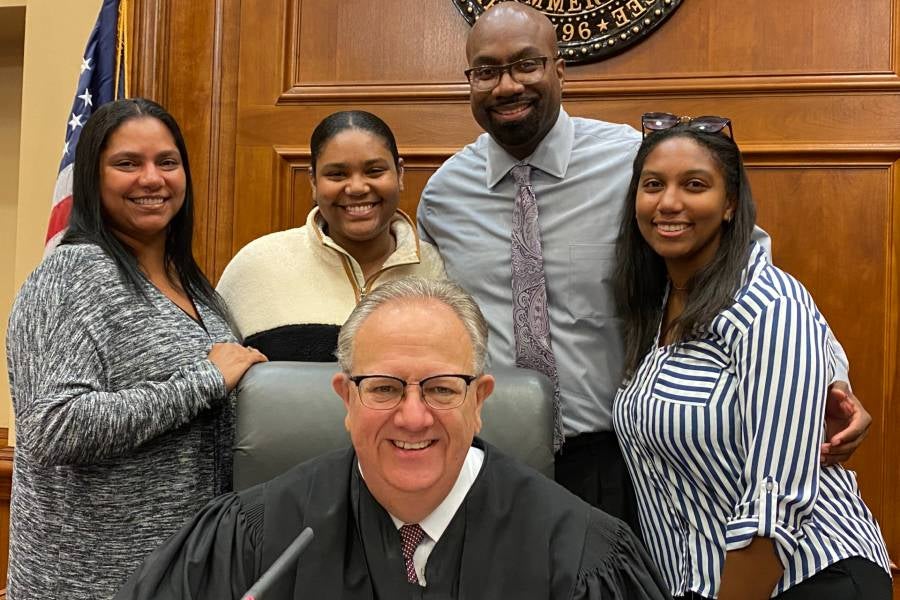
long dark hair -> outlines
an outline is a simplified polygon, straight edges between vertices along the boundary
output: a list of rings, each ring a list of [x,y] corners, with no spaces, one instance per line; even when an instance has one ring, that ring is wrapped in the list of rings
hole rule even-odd
[[[690,290],[684,311],[671,325],[676,342],[686,341],[700,328],[707,326],[720,311],[732,304],[749,255],[752,232],[755,224],[756,210],[739,148],[727,135],[704,133],[681,124],[670,129],[653,133],[644,140],[635,159],[616,247],[615,293],[619,314],[624,318],[625,341],[625,374],[630,377],[652,344],[662,317],[663,301],[667,285],[667,271],[664,261],[645,241],[637,226],[635,203],[641,175],[648,155],[662,142],[678,137],[691,139],[708,151],[721,171],[725,184],[726,198],[735,205],[731,222],[723,222],[720,244],[711,262],[696,273],[688,283]]]
[[[140,118],[153,118],[164,124],[171,134],[179,151],[186,179],[186,187],[184,203],[167,227],[165,247],[165,264],[174,268],[186,293],[215,310],[222,318],[227,318],[227,311],[222,301],[198,266],[192,253],[194,197],[186,144],[177,122],[163,107],[147,99],[135,98],[110,102],[99,107],[85,124],[76,149],[73,177],[73,202],[67,230],[59,245],[89,243],[99,246],[116,264],[122,279],[140,295],[147,297],[143,287],[147,280],[130,248],[111,232],[104,219],[101,200],[101,157],[111,135],[127,121]]]
[[[388,125],[379,117],[371,113],[360,110],[335,112],[323,119],[313,131],[310,142],[311,157],[310,166],[313,175],[315,174],[317,161],[327,142],[343,131],[353,129],[367,132],[382,140],[387,148],[391,152],[395,166],[399,169],[400,156],[394,135]]]

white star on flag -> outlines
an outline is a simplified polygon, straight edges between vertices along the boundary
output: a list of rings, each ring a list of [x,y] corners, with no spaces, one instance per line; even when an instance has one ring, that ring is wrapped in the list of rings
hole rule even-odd
[[[82,115],[77,115],[74,113],[72,113],[72,118],[68,123],[71,127],[73,132],[77,127],[83,126],[83,123],[81,121]]]
[[[82,63],[80,68],[80,72],[82,73],[86,70],[91,70],[90,62],[90,58],[83,58]]]
[[[70,145],[69,141],[66,141],[64,145],[64,149],[63,156],[64,156],[68,155],[69,151],[69,145]]]
[[[92,96],[90,93],[88,88],[85,88],[84,93],[78,96],[77,97],[83,100],[85,106],[92,106]]]

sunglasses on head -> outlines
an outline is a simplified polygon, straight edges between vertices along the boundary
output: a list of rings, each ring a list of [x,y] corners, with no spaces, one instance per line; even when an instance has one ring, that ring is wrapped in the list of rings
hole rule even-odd
[[[642,114],[642,132],[644,137],[654,132],[670,129],[680,124],[686,124],[690,129],[706,133],[718,133],[727,128],[729,136],[734,139],[732,123],[729,118],[711,115],[694,117],[676,115],[672,113],[652,112]]]

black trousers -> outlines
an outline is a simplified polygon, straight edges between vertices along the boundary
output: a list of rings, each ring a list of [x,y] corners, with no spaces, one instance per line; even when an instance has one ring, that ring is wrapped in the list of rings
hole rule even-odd
[[[592,505],[626,522],[639,538],[641,534],[639,524],[635,494],[629,473],[614,432],[595,432],[567,438],[563,447],[555,456],[555,478],[557,482]]]
[[[839,561],[775,597],[774,600],[892,600],[892,580],[882,568],[868,560],[856,557]],[[690,594],[674,600],[707,600],[698,595]]]

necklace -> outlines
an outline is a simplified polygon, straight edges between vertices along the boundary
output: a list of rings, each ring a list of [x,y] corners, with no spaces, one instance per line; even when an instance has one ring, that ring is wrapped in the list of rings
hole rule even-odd
[[[672,289],[675,291],[682,292],[688,292],[692,289],[691,288],[688,284],[682,287],[677,286],[671,279],[669,281]]]

